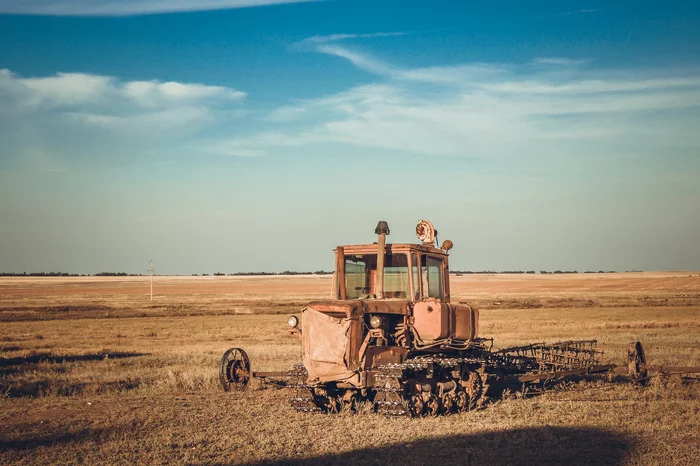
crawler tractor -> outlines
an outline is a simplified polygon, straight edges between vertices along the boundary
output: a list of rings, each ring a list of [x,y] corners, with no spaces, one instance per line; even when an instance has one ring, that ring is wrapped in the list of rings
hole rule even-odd
[[[552,344],[540,343],[494,350],[493,339],[479,337],[479,311],[469,305],[451,303],[448,254],[454,243],[448,240],[437,246],[437,232],[429,221],[420,221],[415,229],[421,244],[385,244],[390,227],[383,221],[376,226],[377,243],[336,247],[331,300],[309,302],[301,312],[301,319],[291,315],[288,321],[291,334],[300,338],[303,362],[284,372],[252,372],[250,360],[244,350],[232,347],[225,353],[220,363],[220,379],[224,390],[244,390],[254,377],[295,390],[290,399],[292,407],[299,411],[335,413],[342,409],[353,409],[359,401],[370,401],[376,411],[387,415],[416,416],[469,411],[480,407],[491,397],[509,388],[534,393],[566,378],[591,374],[625,374],[634,381],[644,384],[652,368],[647,366],[643,348],[639,341],[630,347],[627,366],[601,364],[595,340],[563,341]],[[698,368],[664,368],[666,372],[700,372]]]

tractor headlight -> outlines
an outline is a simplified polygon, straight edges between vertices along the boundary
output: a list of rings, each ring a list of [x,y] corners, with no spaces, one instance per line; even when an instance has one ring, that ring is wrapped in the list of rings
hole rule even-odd
[[[288,324],[291,328],[295,328],[297,327],[299,323],[299,319],[295,316],[293,315],[288,318]]]
[[[370,326],[375,329],[381,327],[382,323],[382,318],[379,316],[375,316],[377,315],[370,317]]]

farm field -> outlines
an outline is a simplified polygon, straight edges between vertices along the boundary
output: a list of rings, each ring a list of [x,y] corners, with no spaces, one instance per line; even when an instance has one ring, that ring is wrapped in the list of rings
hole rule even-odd
[[[441,464],[700,464],[700,383],[684,383],[680,378],[654,379],[644,389],[604,380],[580,381],[572,389],[524,399],[513,393],[477,412],[436,418],[392,419],[369,413],[329,415],[298,414],[288,406],[289,392],[254,383],[245,393],[224,393],[218,383],[218,362],[225,349],[236,345],[247,350],[255,370],[283,370],[300,360],[300,341],[287,336],[286,318],[310,300],[327,298],[330,293],[331,276],[257,277],[155,277],[153,302],[149,300],[149,277],[0,278],[0,464],[70,463],[75,464]],[[481,309],[480,335],[494,337],[496,346],[565,339],[597,339],[605,362],[624,363],[629,342],[642,340],[650,364],[700,366],[700,272],[647,272],[643,273],[531,275],[467,275],[451,277],[452,302],[467,302]]]

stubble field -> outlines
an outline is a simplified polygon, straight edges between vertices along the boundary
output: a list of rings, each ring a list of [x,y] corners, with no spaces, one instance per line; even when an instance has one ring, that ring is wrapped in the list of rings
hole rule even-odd
[[[700,464],[700,383],[685,383],[679,378],[655,379],[644,389],[603,380],[582,381],[568,390],[530,398],[506,397],[479,411],[446,417],[418,419],[390,419],[374,414],[317,415],[296,413],[287,404],[288,392],[255,384],[247,393],[223,393],[218,384],[218,360],[231,345],[246,348],[256,370],[281,370],[300,360],[300,342],[286,335],[286,315],[297,312],[306,301],[328,297],[331,284],[330,277],[156,277],[154,301],[150,301],[147,277],[0,278],[0,464],[74,463],[79,464],[441,464]],[[628,342],[643,341],[650,364],[700,366],[700,274],[687,272],[548,275],[468,275],[452,278],[452,300],[469,302],[481,310],[481,335],[494,337],[497,346],[564,339],[597,339],[607,362],[624,363]]]

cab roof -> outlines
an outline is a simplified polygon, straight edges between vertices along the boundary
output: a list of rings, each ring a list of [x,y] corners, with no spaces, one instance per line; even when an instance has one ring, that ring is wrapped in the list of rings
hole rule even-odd
[[[422,244],[398,243],[396,244],[386,244],[386,253],[397,253],[416,252],[436,254],[445,256],[449,255],[443,250],[430,245]],[[343,248],[345,254],[368,254],[377,253],[377,243],[371,244],[348,245],[338,246]],[[333,250],[337,253],[337,248]]]

